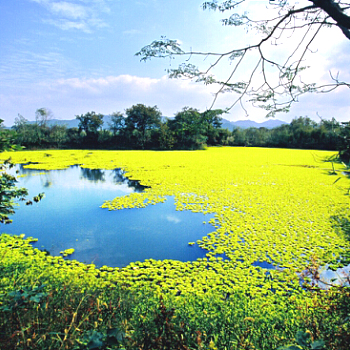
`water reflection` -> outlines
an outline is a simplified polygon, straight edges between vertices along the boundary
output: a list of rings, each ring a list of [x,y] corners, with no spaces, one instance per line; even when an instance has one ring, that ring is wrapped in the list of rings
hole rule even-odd
[[[106,181],[105,176],[105,171],[100,169],[93,169],[85,168],[81,168],[81,172],[82,178],[88,179],[88,180],[96,183],[99,182],[104,182]]]
[[[140,181],[135,180],[131,180],[125,177],[125,171],[119,168],[107,172],[111,172],[111,178],[115,184],[120,185],[118,184],[123,184],[127,185],[127,187],[131,188],[136,192],[140,192],[145,191],[143,190],[150,187],[144,186],[140,184]],[[81,178],[86,179],[95,183],[102,182],[106,182],[106,170],[85,168],[81,168]]]
[[[123,184],[132,189],[136,192],[141,192],[150,186],[145,186],[140,184],[140,181],[136,180],[131,180],[125,177],[125,171],[119,168],[111,170],[95,169],[83,168],[79,165],[73,165],[68,168],[64,169],[56,170],[41,170],[29,168],[25,168],[25,164],[26,165],[35,163],[28,163],[24,164],[15,165],[15,169],[20,177],[24,178],[24,177],[40,175],[40,180],[43,188],[50,188],[53,184],[54,178],[57,173],[67,172],[70,174],[66,176],[72,179],[72,174],[77,173],[75,172],[80,171],[79,180],[86,180],[95,183],[112,183],[118,185]],[[23,183],[27,182],[26,180],[22,180]]]
[[[137,192],[142,192],[147,186],[140,185],[140,181],[135,180],[131,180],[125,177],[125,171],[119,168],[112,170],[112,178],[115,184],[125,184],[129,187],[134,189]],[[100,182],[106,182],[105,174],[106,170],[97,169],[81,168],[81,174],[82,178],[86,179],[95,183]]]
[[[40,179],[43,189],[44,189],[48,188],[52,186],[52,182],[50,174],[50,172],[46,170],[42,170],[30,169],[23,167],[28,164],[33,164],[31,163],[27,163],[25,164],[20,164],[15,166],[16,171],[17,173],[16,175],[23,179],[20,181],[24,183],[24,186],[29,180],[26,179],[26,177],[40,175]]]
[[[135,192],[141,192],[145,189],[150,187],[148,186],[141,185],[139,181],[135,180],[131,180],[125,177],[125,171],[124,171],[121,169],[114,169],[113,172],[113,176],[116,184],[117,183],[126,183],[127,185],[135,190]]]
[[[28,169],[18,166],[21,175],[27,175],[19,178],[19,185],[28,188],[30,197],[45,191],[44,200],[31,206],[25,206],[21,204],[19,209],[13,217],[13,223],[5,227],[0,226],[3,231],[14,234],[24,234],[40,239],[35,247],[48,250],[53,255],[58,255],[63,249],[74,248],[75,252],[71,258],[88,263],[94,262],[98,266],[106,265],[122,267],[134,261],[142,261],[149,258],[162,260],[169,259],[184,261],[194,260],[205,256],[206,252],[196,245],[189,247],[188,242],[194,242],[213,231],[213,227],[209,225],[203,225],[203,221],[208,221],[212,216],[186,211],[175,211],[174,198],[170,197],[166,202],[140,209],[133,209],[114,211],[100,208],[103,202],[117,197],[144,190],[145,186],[140,185],[138,181],[126,179],[123,175],[123,171],[119,169],[109,170],[83,169],[77,165],[68,169],[47,171]]]

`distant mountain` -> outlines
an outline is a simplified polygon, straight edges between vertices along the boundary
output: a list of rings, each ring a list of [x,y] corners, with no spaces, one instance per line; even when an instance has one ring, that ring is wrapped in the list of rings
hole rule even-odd
[[[54,119],[50,119],[52,120],[47,121],[47,126],[51,127],[55,125],[63,125],[67,127],[67,128],[71,128],[78,127],[79,123],[80,122],[76,119],[66,120]],[[108,115],[105,115],[103,119],[104,123],[102,127],[104,128],[102,129],[108,129],[109,127],[108,123],[110,123],[111,119],[112,118]],[[36,122],[34,121],[28,121],[29,124],[33,124]]]
[[[68,128],[78,127],[79,122],[77,119],[67,120],[52,119],[47,122],[47,126],[52,127],[50,126],[59,125],[64,125]]]
[[[270,119],[262,123],[258,123],[254,121],[248,120],[230,121],[223,118],[222,121],[222,128],[232,130],[238,127],[244,129],[251,127],[259,128],[262,127],[269,129],[275,128],[287,123],[283,121],[276,119]],[[78,127],[79,121],[76,119],[66,120],[52,119],[47,122],[47,125],[50,127],[56,125],[64,125],[68,128]],[[103,119],[104,123],[102,127],[104,129],[108,129],[111,121],[111,115],[105,115]],[[33,121],[27,121],[31,124],[36,123]],[[164,121],[167,117],[163,117]],[[168,118],[171,119],[173,118]]]
[[[55,125],[63,125],[67,127],[68,128],[78,127],[79,121],[75,119],[69,120],[51,119],[52,120],[48,120],[46,124],[47,126],[51,127]],[[28,121],[28,124],[35,124],[35,121]]]
[[[230,121],[223,118],[222,121],[222,128],[226,128],[232,131],[233,129],[238,127],[244,129],[252,127],[259,128],[264,127],[268,129],[271,129],[288,123],[285,122],[277,119],[271,119],[261,123],[258,123],[254,121],[248,120]]]

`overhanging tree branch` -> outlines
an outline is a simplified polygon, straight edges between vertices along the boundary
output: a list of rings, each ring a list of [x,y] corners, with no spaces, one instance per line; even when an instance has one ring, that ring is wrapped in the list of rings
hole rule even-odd
[[[164,37],[144,47],[136,55],[140,56],[142,62],[155,57],[163,57],[175,58],[181,56],[189,56],[177,69],[168,69],[169,77],[174,78],[187,78],[206,84],[218,85],[211,108],[213,107],[219,95],[226,92],[231,92],[238,95],[230,108],[234,106],[239,102],[245,112],[243,97],[250,96],[249,102],[268,111],[267,116],[273,116],[276,112],[289,111],[291,104],[298,100],[300,95],[310,92],[320,92],[331,91],[339,87],[350,86],[346,83],[332,78],[332,83],[319,85],[303,81],[301,74],[307,67],[303,66],[307,54],[312,53],[311,45],[323,28],[338,26],[350,40],[350,18],[345,12],[350,8],[349,4],[342,1],[336,3],[332,0],[308,0],[313,4],[299,8],[284,0],[266,2],[266,5],[272,4],[270,18],[257,20],[252,18],[245,12],[241,13],[235,12],[246,1],[230,0],[219,2],[215,0],[204,2],[203,8],[222,12],[235,11],[229,18],[222,20],[224,25],[236,27],[245,27],[250,30],[254,29],[263,36],[257,43],[231,49],[225,52],[218,52],[184,51],[180,46],[177,40],[169,40]],[[283,39],[287,40],[296,35],[299,35],[297,44],[289,48],[290,52],[285,59],[276,59],[268,50],[267,43],[276,46],[281,44]],[[202,70],[190,62],[197,56],[203,56],[216,59],[206,69]],[[233,67],[228,71],[226,79],[218,79],[214,73],[226,62],[225,58],[230,62],[236,61]],[[253,59],[250,72],[243,72],[249,76],[248,81],[242,78],[242,66]],[[285,39],[285,33],[289,36]]]
[[[345,36],[350,40],[350,16],[347,16],[344,12],[345,9],[340,7],[340,5],[333,0],[307,0],[312,2],[316,6],[320,8],[324,11],[335,21],[337,25],[342,31]]]

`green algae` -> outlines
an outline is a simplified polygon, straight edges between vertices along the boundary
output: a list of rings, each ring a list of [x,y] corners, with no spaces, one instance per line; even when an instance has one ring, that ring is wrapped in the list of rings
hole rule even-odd
[[[20,152],[0,155],[4,160],[10,156],[14,162],[24,164],[25,168],[48,170],[53,169],[63,169],[76,164],[93,169],[109,169],[122,168],[129,179],[139,180],[142,185],[150,187],[143,192],[107,200],[101,206],[110,210],[122,210],[128,208],[139,208],[165,201],[167,196],[174,196],[176,209],[215,214],[209,222],[214,226],[214,231],[196,242],[199,246],[207,251],[207,256],[194,262],[182,262],[169,260],[159,261],[150,259],[143,262],[135,262],[122,269],[104,267],[99,270],[92,265],[72,265],[61,258],[45,256],[45,266],[52,264],[58,268],[73,266],[78,271],[83,270],[107,284],[119,283],[134,289],[149,287],[160,293],[169,293],[175,295],[186,293],[231,293],[237,290],[243,291],[255,297],[273,293],[282,294],[294,292],[299,286],[298,274],[312,261],[317,260],[320,265],[336,260],[348,250],[349,244],[331,219],[347,212],[349,197],[345,196],[348,179],[341,174],[342,166],[337,164],[335,169],[343,179],[343,187],[334,186],[334,177],[329,176],[330,164],[319,161],[333,156],[335,152],[299,150],[245,148],[210,148],[205,151],[154,152],[150,151],[87,151],[79,150]],[[273,272],[255,265],[256,262],[270,262],[274,267]],[[219,256],[225,254],[225,259]]]
[[[73,254],[75,250],[74,248],[68,248],[70,249],[65,249],[65,250],[60,252],[60,254],[64,257],[66,257]]]

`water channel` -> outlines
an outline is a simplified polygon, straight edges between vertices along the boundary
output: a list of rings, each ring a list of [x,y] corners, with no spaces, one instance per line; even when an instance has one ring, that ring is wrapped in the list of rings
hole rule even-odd
[[[183,261],[192,261],[205,256],[206,252],[196,245],[189,247],[188,242],[196,241],[215,229],[211,224],[202,224],[213,216],[187,211],[176,211],[173,198],[169,196],[166,202],[139,209],[128,209],[113,211],[100,208],[104,201],[132,193],[145,190],[138,182],[126,179],[120,169],[113,170],[85,169],[74,165],[68,169],[44,171],[24,168],[18,165],[18,187],[26,187],[29,191],[29,198],[45,191],[45,197],[41,202],[28,206],[21,203],[12,218],[14,223],[7,225],[0,225],[0,231],[12,234],[25,234],[39,239],[34,246],[49,251],[51,255],[59,255],[60,251],[74,247],[75,253],[68,258],[102,266],[123,267],[132,262],[153,258],[158,260],[171,259]]]

